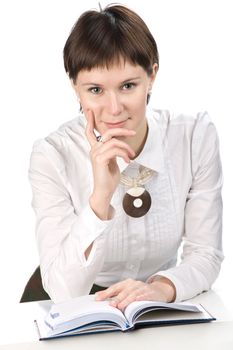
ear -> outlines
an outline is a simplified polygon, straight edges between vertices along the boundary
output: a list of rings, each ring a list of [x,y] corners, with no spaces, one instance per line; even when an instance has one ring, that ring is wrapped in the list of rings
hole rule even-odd
[[[75,81],[72,79],[70,79],[70,82],[72,87],[75,92],[76,95],[79,101],[79,97],[78,88]]]
[[[152,72],[150,76],[151,84],[151,89],[152,87],[154,82],[158,71],[158,64],[156,63],[154,63],[152,67]]]
[[[76,83],[73,79],[70,79],[70,82],[73,89],[76,89],[77,88]]]

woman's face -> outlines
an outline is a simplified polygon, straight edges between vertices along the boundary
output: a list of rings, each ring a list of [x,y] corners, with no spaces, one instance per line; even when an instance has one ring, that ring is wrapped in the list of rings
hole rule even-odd
[[[75,84],[73,85],[82,107],[85,115],[89,109],[93,112],[95,120],[95,127],[101,135],[108,129],[113,128],[125,128],[134,130],[140,134],[144,128],[146,133],[146,120],[145,115],[147,100],[147,94],[151,91],[153,82],[155,78],[157,69],[156,63],[153,68],[153,72],[150,77],[141,66],[132,64],[126,61],[121,60],[119,64],[115,64],[108,68],[94,68],[89,71],[85,70],[79,72]]]

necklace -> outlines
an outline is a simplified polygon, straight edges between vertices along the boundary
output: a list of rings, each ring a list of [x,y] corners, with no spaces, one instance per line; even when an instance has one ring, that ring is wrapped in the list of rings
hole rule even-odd
[[[124,185],[129,188],[125,194],[123,198],[123,203],[122,201],[123,208],[127,215],[134,217],[140,217],[145,215],[149,210],[151,206],[151,197],[148,191],[143,187],[153,176],[156,171],[140,166],[139,169],[139,174],[133,178],[125,174],[125,172],[122,172],[121,175],[120,183]]]

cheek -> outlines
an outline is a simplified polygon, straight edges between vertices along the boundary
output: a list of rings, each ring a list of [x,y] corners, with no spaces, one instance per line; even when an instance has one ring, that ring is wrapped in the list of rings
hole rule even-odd
[[[139,96],[135,96],[131,102],[130,101],[130,106],[128,103],[128,107],[134,115],[141,115],[142,111],[144,114],[145,108],[146,110],[146,105],[147,95],[145,94],[140,94]]]
[[[96,116],[100,115],[101,109],[101,108],[100,104],[95,101],[91,100],[93,99],[84,98],[82,100],[81,98],[81,103],[84,113],[86,112],[84,111],[91,110],[94,114]]]
[[[133,97],[133,101],[131,101],[131,106],[137,110],[137,109],[141,109],[145,107],[146,106],[147,96],[147,89],[145,88],[143,88],[139,90],[138,91]]]
[[[101,133],[100,126],[100,114],[97,109],[93,107],[89,104],[88,105],[86,104],[87,105],[82,105],[83,112],[85,116],[87,115],[87,111],[91,110],[93,112],[94,116],[94,128]]]

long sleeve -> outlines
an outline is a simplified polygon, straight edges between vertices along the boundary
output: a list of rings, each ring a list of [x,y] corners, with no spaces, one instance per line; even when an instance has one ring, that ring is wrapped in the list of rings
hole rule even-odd
[[[66,123],[46,138],[35,143],[31,158],[29,174],[33,195],[32,205],[36,215],[36,233],[44,288],[55,302],[89,293],[93,283],[106,287],[123,279],[132,278],[147,281],[152,277],[159,274],[169,278],[175,284],[178,300],[184,300],[210,288],[218,275],[223,258],[222,247],[222,201],[221,196],[222,174],[217,132],[207,113],[200,113],[196,116],[172,115],[167,111],[159,111],[148,117],[148,135],[146,143],[140,155],[128,165],[119,163],[119,168],[130,176],[140,165],[154,170],[156,175],[145,186],[152,197],[150,212],[143,217],[135,219],[126,215],[122,206],[122,200],[126,191],[125,186],[119,185],[113,196],[111,204],[115,211],[113,219],[102,222],[89,207],[89,199],[93,186],[92,170],[89,153],[90,147],[85,135],[85,127],[82,116]],[[183,251],[181,263],[176,266],[176,255],[182,240]],[[86,261],[84,252],[93,243],[90,255]]]
[[[62,174],[65,170],[55,165],[59,163],[59,153],[50,145],[43,140],[39,145],[34,147],[31,157],[29,173],[29,178],[32,188],[33,196],[32,205],[36,215],[36,235],[40,258],[40,263],[44,288],[55,303],[73,297],[89,293],[96,276],[101,269],[103,263],[106,237],[112,226],[112,220],[106,221],[101,221],[90,208],[87,200],[84,207],[80,209],[77,214]],[[91,252],[87,260],[85,258],[84,252],[92,242],[94,242]],[[48,152],[53,152],[51,161],[47,156]],[[47,153],[42,151],[46,148]]]
[[[221,197],[222,177],[221,163],[219,153],[218,137],[214,126],[206,113],[199,116],[194,127],[192,139],[190,146],[192,174],[192,184],[187,196],[184,215],[184,224],[183,251],[180,265],[171,268],[165,271],[158,271],[155,275],[161,275],[170,279],[174,284],[176,288],[176,301],[185,300],[209,289],[219,274],[221,263],[223,259],[222,246],[222,201]]]

